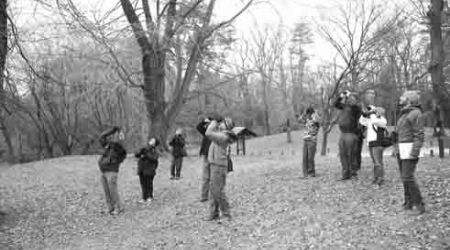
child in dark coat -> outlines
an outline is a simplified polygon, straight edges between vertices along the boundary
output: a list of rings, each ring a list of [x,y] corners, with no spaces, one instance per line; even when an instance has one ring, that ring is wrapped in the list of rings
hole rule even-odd
[[[139,203],[144,203],[151,202],[153,198],[153,181],[156,174],[156,170],[158,166],[158,162],[159,154],[157,150],[157,146],[159,145],[159,141],[152,137],[149,141],[147,146],[139,150],[135,155],[139,160],[138,163],[138,169],[137,173],[139,177],[142,190],[142,199]]]

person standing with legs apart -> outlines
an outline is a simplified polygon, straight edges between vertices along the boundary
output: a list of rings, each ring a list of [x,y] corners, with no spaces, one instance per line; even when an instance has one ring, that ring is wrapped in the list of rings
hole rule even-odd
[[[302,166],[303,172],[303,178],[307,178],[308,176],[315,177],[316,174],[315,169],[315,157],[317,145],[317,137],[319,130],[319,118],[313,107],[309,107],[306,111],[305,115],[303,117],[305,124],[306,130],[305,128],[303,151],[303,162]]]
[[[371,107],[369,111],[364,113],[361,117],[359,121],[363,126],[367,127],[367,137],[366,139],[368,143],[370,155],[372,159],[374,166],[374,178],[373,183],[375,184],[382,185],[384,181],[384,169],[383,158],[384,148],[391,145],[385,144],[390,141],[387,137],[387,129],[386,131],[387,121],[385,117],[384,118],[385,110],[380,107]]]
[[[368,89],[364,91],[364,93],[361,104],[361,109],[363,113],[371,112],[369,111],[374,108],[376,94],[374,89]],[[367,137],[367,127],[362,124],[360,124],[358,145],[357,162],[357,170],[359,171],[361,168],[362,156],[362,152],[364,140],[365,137]]]
[[[359,133],[358,130],[359,119],[361,115],[361,107],[357,103],[355,96],[347,90],[338,97],[334,104],[335,108],[341,110],[338,121],[337,120],[341,133],[338,145],[339,145],[339,154],[342,167],[342,176],[341,180],[349,180],[352,176],[357,177],[358,165],[357,161]]]
[[[175,135],[172,139],[169,144],[172,148],[172,152],[173,160],[171,166],[171,180],[178,180],[182,177],[180,176],[183,162],[183,157],[187,156],[187,154],[185,148],[185,139],[183,135],[183,130],[180,128],[176,130],[176,134]]]
[[[225,189],[228,166],[230,160],[228,153],[228,146],[236,141],[237,137],[232,131],[234,127],[234,121],[230,118],[226,118],[219,122],[215,120],[211,121],[207,129],[205,134],[212,142],[208,154],[208,161],[210,164],[211,177],[210,184],[210,209],[209,214],[206,220],[210,221],[219,219],[219,209],[222,213],[222,216],[230,220],[231,216],[229,209],[229,205],[225,193]]]
[[[208,153],[211,142],[205,135],[207,127],[212,119],[207,118],[203,120],[197,125],[197,129],[199,133],[203,136],[202,140],[199,154],[202,159],[203,166],[202,173],[202,178],[201,193],[200,202],[204,202],[208,201],[209,192],[210,178],[210,165],[208,161]]]
[[[407,91],[400,97],[400,104],[402,107],[397,124],[397,130],[398,142],[397,146],[400,159],[400,173],[404,188],[405,200],[404,206],[405,210],[411,210],[415,207],[417,210],[417,214],[423,214],[425,211],[425,206],[417,183],[414,175],[419,159],[420,151],[424,141],[424,127],[425,121],[420,103],[420,97],[417,91]]]
[[[118,193],[118,184],[117,186],[119,168],[120,164],[126,159],[126,151],[122,145],[122,141],[124,140],[124,135],[119,127],[114,127],[102,133],[100,137],[100,143],[104,150],[98,162],[100,169],[102,173],[101,180],[105,195],[106,203],[108,208],[108,212],[112,215],[117,215],[123,211],[123,206]]]
[[[147,146],[139,150],[134,156],[139,159],[138,162],[138,168],[137,173],[139,177],[142,191],[142,200],[139,202],[144,204],[153,200],[153,181],[156,174],[156,170],[158,166],[158,162],[159,154],[157,150],[157,146],[159,145],[159,141],[155,138],[151,138],[149,141]]]

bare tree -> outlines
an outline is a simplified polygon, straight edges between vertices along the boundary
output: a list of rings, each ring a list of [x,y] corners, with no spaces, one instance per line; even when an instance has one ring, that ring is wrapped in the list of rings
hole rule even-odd
[[[326,85],[322,89],[322,130],[324,135],[322,145],[322,154],[326,154],[327,136],[334,125],[335,121],[332,114],[332,100],[337,97],[340,88],[345,87],[356,90],[360,90],[360,82],[368,76],[364,70],[366,65],[371,61],[373,54],[373,50],[379,45],[380,41],[391,29],[398,17],[396,13],[390,18],[383,20],[383,13],[380,7],[373,2],[359,1],[350,0],[345,6],[338,6],[338,15],[323,18],[328,21],[324,23],[317,23],[318,31],[319,35],[327,41],[335,50],[339,58],[333,62],[332,70],[328,69],[326,74],[319,73],[321,79],[327,83],[332,83],[331,87]]]
[[[182,106],[186,101],[190,86],[195,77],[198,62],[203,59],[203,54],[209,45],[208,40],[217,31],[228,26],[252,4],[254,0],[250,0],[245,3],[242,9],[229,19],[215,24],[211,22],[216,0],[205,1],[201,0],[182,2],[175,0],[162,1],[156,0],[153,5],[147,0],[142,0],[137,6],[129,0],[121,0],[120,5],[122,9],[139,49],[141,58],[141,66],[143,78],[141,82],[133,80],[132,74],[115,55],[115,51],[107,40],[107,32],[104,28],[106,23],[101,23],[100,20],[91,21],[76,8],[72,1],[68,0],[63,5],[60,1],[60,8],[69,12],[82,28],[90,34],[108,50],[125,84],[142,89],[143,95],[146,101],[146,106],[150,135],[159,137],[162,141],[166,141],[168,130],[181,110]],[[172,91],[167,96],[167,65],[173,49],[177,50],[176,46],[179,33],[182,37],[180,41],[186,45],[184,54],[178,54],[183,62],[182,67],[176,66]]]

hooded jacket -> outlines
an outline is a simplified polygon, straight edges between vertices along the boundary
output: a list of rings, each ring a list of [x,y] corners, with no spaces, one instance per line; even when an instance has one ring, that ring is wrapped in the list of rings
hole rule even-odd
[[[125,160],[127,152],[122,145],[118,142],[112,141],[113,140],[108,140],[108,136],[116,132],[118,130],[114,128],[113,129],[103,133],[100,137],[100,143],[103,149],[104,149],[102,154],[98,162],[100,170],[103,172],[119,172],[119,165]]]
[[[228,146],[232,143],[233,139],[227,131],[219,131],[216,121],[212,121],[209,125],[205,133],[205,134],[212,142],[208,154],[208,162],[217,166],[226,167],[228,166]]]
[[[411,154],[412,158],[417,159],[419,158],[421,148],[423,145],[425,136],[424,129],[425,121],[422,110],[420,105],[415,105],[403,108],[400,112],[400,118],[398,119],[396,131],[398,135],[398,143],[413,143],[412,151]]]
[[[141,175],[154,175],[156,174],[156,170],[158,166],[158,161],[159,155],[156,149],[156,147],[152,147],[148,146],[139,150],[135,155],[136,158],[139,158],[138,165],[138,174]]]

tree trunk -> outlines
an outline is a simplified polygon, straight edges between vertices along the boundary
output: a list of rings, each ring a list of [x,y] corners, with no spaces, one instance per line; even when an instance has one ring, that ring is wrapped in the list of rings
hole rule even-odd
[[[12,143],[11,136],[6,120],[8,115],[6,109],[6,97],[7,95],[4,86],[4,76],[6,61],[8,50],[8,38],[7,15],[7,0],[0,0],[0,107],[0,128],[6,144],[7,148],[7,162],[15,162],[16,160]]]
[[[321,155],[324,156],[327,154],[327,148],[328,136],[329,132],[327,131],[329,131],[328,126],[323,126],[325,127],[322,127],[323,136],[322,138]]]
[[[444,55],[445,57],[444,51],[442,35],[442,14],[444,6],[443,0],[430,0],[431,6],[428,15],[430,22],[431,27],[430,30],[430,35],[431,57],[429,70],[431,75],[433,90],[435,97],[439,102],[440,107],[442,108],[443,114],[445,114],[444,121],[447,126],[450,126],[450,121],[449,117],[450,111],[450,102],[449,93],[447,88],[445,82],[443,71]]]
[[[286,131],[287,139],[287,143],[292,143],[291,128],[290,120],[291,119],[287,118],[286,125]]]
[[[253,118],[251,114],[252,113],[251,106],[251,98],[249,89],[248,84],[248,76],[244,74],[241,76],[240,85],[241,89],[243,98],[244,105],[245,107],[244,108],[246,116],[244,122],[245,127],[250,128],[252,128],[253,124]]]
[[[165,56],[163,52],[157,53],[156,54],[158,56],[153,56],[149,53],[144,54],[142,62],[144,71],[144,83],[143,92],[146,104],[147,114],[149,122],[149,137],[154,137],[159,139],[165,149],[168,149],[167,144],[167,136],[170,126],[169,122],[165,115],[164,90],[165,82]]]
[[[264,109],[264,123],[266,136],[271,134],[270,127],[270,114],[268,101],[267,90],[267,84],[266,80],[262,80],[263,101]]]

